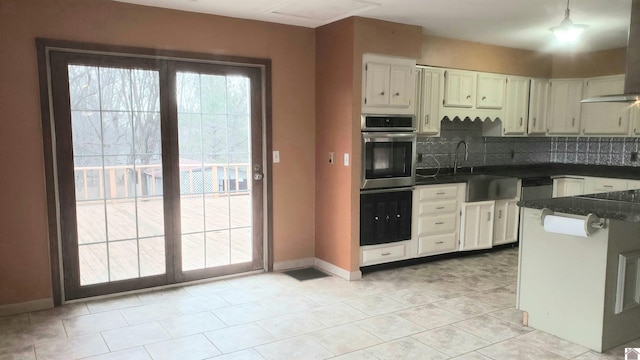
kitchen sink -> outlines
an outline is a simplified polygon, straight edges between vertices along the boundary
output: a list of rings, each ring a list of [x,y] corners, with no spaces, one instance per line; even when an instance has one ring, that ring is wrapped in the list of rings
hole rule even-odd
[[[466,182],[467,188],[465,202],[471,202],[486,201],[493,200],[512,199],[516,197],[517,189],[517,178],[493,175],[477,174],[447,174],[438,176],[435,178],[449,178],[453,179],[457,182]]]

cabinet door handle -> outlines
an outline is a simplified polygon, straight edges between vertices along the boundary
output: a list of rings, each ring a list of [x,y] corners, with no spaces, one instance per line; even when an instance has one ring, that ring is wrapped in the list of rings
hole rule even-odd
[[[613,186],[611,185],[603,185],[603,187],[608,188],[613,188]]]
[[[441,241],[439,241],[434,244],[442,244],[445,242]]]
[[[445,195],[445,192],[437,192],[436,195]]]
[[[533,120],[533,125],[535,128],[536,122],[536,117],[534,117]]]
[[[488,212],[487,215],[487,221],[491,221],[491,212]]]
[[[378,221],[380,219],[378,218],[380,217],[376,216],[375,215],[374,220]]]
[[[385,93],[383,90],[380,94],[380,95],[384,96],[385,94]]]
[[[429,115],[425,115],[425,124],[428,125],[429,123]]]
[[[395,96],[399,96],[400,94],[401,93],[397,92],[393,95]]]
[[[466,97],[467,100],[471,98],[470,94],[469,96],[468,94]]]
[[[482,99],[483,101],[486,100],[486,96],[483,96]]]
[[[621,126],[621,117],[619,117],[619,126]]]
[[[444,224],[444,222],[436,222],[435,225],[440,225]]]
[[[575,126],[575,118],[572,118],[572,127]]]
[[[389,252],[384,252],[386,253],[381,253],[381,256],[388,256],[392,254]]]
[[[446,208],[444,206],[440,206],[435,208],[438,210],[440,210]]]
[[[498,213],[498,218],[501,219],[502,217],[502,210],[499,210]]]
[[[396,214],[396,218],[400,218],[402,216],[400,214]]]
[[[520,121],[520,126],[524,125],[523,124],[523,119],[521,116]]]

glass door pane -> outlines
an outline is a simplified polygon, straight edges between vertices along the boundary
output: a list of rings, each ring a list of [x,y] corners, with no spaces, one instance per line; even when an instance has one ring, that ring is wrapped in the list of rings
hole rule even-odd
[[[139,278],[166,273],[164,219],[162,185],[162,163],[160,117],[159,75],[158,71],[125,68],[77,65],[68,65],[76,207],[80,286]]]
[[[250,81],[248,77],[240,76],[219,75],[178,71],[176,75],[176,86],[179,146],[182,271],[187,271],[253,262],[252,215],[251,168],[251,116]]]

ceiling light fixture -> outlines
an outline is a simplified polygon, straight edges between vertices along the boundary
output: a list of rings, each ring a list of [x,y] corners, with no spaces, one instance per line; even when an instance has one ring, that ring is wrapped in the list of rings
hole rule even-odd
[[[574,24],[570,19],[569,0],[567,0],[567,7],[565,11],[565,16],[561,23],[557,26],[550,29],[557,38],[562,42],[570,42],[575,41],[586,28],[588,28],[588,25],[578,24]]]

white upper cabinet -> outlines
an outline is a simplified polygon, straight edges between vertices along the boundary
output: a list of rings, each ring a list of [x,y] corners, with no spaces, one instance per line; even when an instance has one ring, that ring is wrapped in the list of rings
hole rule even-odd
[[[414,95],[412,90],[415,84],[414,74],[415,68],[415,64],[412,66],[402,66],[390,65],[390,92],[389,105],[395,107],[404,107],[408,108],[412,104]]]
[[[524,135],[526,131],[527,127],[528,108],[529,98],[530,79],[522,77],[510,77],[507,78],[506,104],[505,115],[503,121],[503,134],[508,135]]]
[[[506,77],[504,75],[483,73],[479,73],[477,76],[477,85],[476,108],[481,109],[500,109],[504,106]]]
[[[365,95],[365,104],[368,106],[389,106],[390,66],[386,64],[372,63],[367,63],[365,67],[366,80]]]
[[[443,71],[439,69],[427,68],[419,67],[417,72],[416,83],[417,81],[416,90],[417,95],[416,110],[416,121],[419,133],[423,134],[436,136],[440,134],[440,125],[439,108],[440,96],[443,80]]]
[[[362,113],[388,114],[414,114],[415,68],[415,60],[370,54],[364,54],[363,59]]]
[[[630,112],[628,104],[624,103],[582,103],[582,134],[589,135],[627,135],[629,132],[629,126]],[[584,88],[585,92],[584,97],[586,98],[600,95],[621,94],[624,92],[624,75],[617,75],[615,76],[610,76],[586,79]]]
[[[549,102],[549,92],[550,84],[549,80],[543,79],[531,79],[529,104],[528,121],[528,129],[527,133],[533,135],[544,135],[547,130],[547,114]]]
[[[444,74],[444,80],[445,84],[444,89],[444,100],[443,105],[446,107],[452,107],[471,108],[475,105],[476,73],[467,71],[451,70],[446,70]]]
[[[553,135],[579,135],[580,131],[580,126],[581,104],[583,89],[583,79],[563,79],[559,80],[550,80],[550,101],[548,123],[548,134]]]

